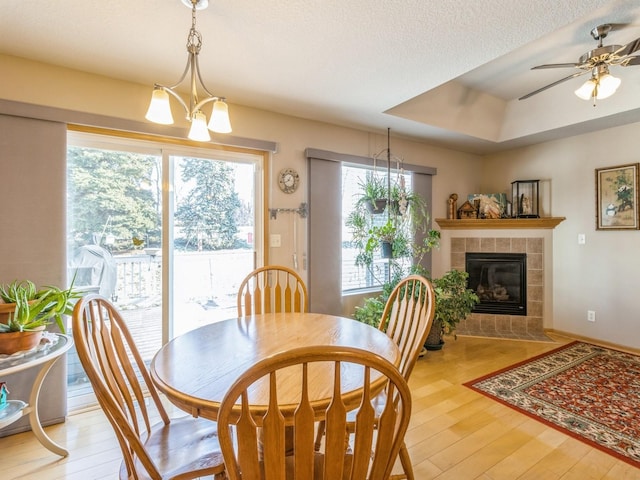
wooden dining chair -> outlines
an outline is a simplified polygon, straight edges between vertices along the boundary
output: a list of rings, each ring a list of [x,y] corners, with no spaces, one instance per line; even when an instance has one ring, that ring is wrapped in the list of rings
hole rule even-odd
[[[124,320],[114,305],[108,299],[96,294],[89,294],[80,299],[75,306],[72,317],[72,332],[79,359],[90,381],[99,403],[113,428],[122,451],[123,459],[119,474],[121,479],[153,480],[188,479],[213,475],[215,479],[224,479],[224,464],[218,440],[216,422],[189,416],[170,420]],[[153,417],[159,417],[160,421],[152,425]]]
[[[431,282],[421,275],[411,275],[406,277],[396,285],[386,303],[381,319],[379,329],[385,332],[398,345],[400,352],[400,361],[399,368],[404,378],[408,381],[424,345],[432,324],[435,313],[435,294]],[[404,439],[399,454],[404,475],[393,475],[390,479],[398,479],[405,478],[409,480],[415,479],[411,461]],[[384,398],[378,397],[379,404],[384,405]]]
[[[240,285],[237,295],[237,301],[238,317],[247,316],[254,314],[288,312],[308,312],[308,297],[306,285],[300,276],[292,269],[282,266],[266,266],[256,269],[246,276]]]
[[[218,420],[221,446],[229,480],[378,480],[387,479],[395,462],[409,422],[411,407],[411,395],[406,381],[393,364],[379,356],[366,350],[343,346],[311,346],[285,351],[265,359],[250,367],[232,385],[220,405]],[[299,381],[297,401],[280,403],[279,396],[284,396],[279,378],[294,375]],[[326,440],[323,452],[316,452],[314,446],[314,422],[319,418],[326,418]],[[373,388],[382,385],[387,396],[395,400],[388,402],[376,420],[376,412],[372,403],[376,393]],[[353,447],[348,449],[345,443],[349,430],[347,423],[347,411],[354,408],[359,411],[355,419]],[[355,368],[362,380],[350,386],[348,394],[342,391],[341,375]],[[252,399],[257,391],[267,392],[268,404],[260,406],[252,405]],[[315,390],[318,376],[331,379],[330,384],[323,393]],[[293,429],[293,447],[287,452],[285,437],[285,428]]]
[[[380,330],[385,332],[399,347],[400,357],[399,370],[407,382],[418,359],[432,324],[435,312],[435,294],[431,282],[421,275],[410,275],[401,280],[392,291],[385,305],[379,326]],[[406,445],[403,440],[399,455],[404,474],[400,475],[392,475],[392,479],[415,479],[409,454]],[[324,425],[321,421],[318,426],[316,437],[316,450],[319,450],[324,432]],[[382,393],[376,400],[376,404],[382,409],[387,401]]]

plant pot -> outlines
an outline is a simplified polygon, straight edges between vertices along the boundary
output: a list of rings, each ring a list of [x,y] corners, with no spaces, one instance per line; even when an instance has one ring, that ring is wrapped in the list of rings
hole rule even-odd
[[[392,243],[384,241],[382,242],[381,243],[381,254],[382,258],[392,258]]]
[[[16,303],[0,303],[0,323],[6,324],[8,323],[9,315],[14,313],[16,308]],[[37,301],[35,300],[28,301],[29,305],[32,305]]]
[[[30,350],[36,347],[40,342],[45,327],[43,326],[34,331],[16,332],[10,332],[0,333],[0,354],[10,355],[17,352]]]
[[[433,351],[442,349],[444,343],[443,336],[442,321],[434,319],[430,330],[425,342],[424,347],[428,350]]]
[[[379,214],[383,213],[387,204],[387,199],[377,199],[375,200],[368,200],[364,203],[366,207],[370,214]]]
[[[15,303],[0,303],[0,323],[2,323],[7,324],[8,322],[9,315],[13,313],[15,311],[16,305]]]
[[[426,350],[431,351],[437,351],[442,349],[445,343],[444,340],[441,340],[440,343],[434,344],[425,343],[424,347],[425,347]]]

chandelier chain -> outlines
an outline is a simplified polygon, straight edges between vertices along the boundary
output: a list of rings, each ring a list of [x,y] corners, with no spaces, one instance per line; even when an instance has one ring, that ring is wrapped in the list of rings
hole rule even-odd
[[[188,35],[187,43],[186,47],[189,52],[197,54],[199,53],[202,45],[202,37],[200,33],[196,28],[196,6],[197,2],[194,0],[192,6],[192,25]]]

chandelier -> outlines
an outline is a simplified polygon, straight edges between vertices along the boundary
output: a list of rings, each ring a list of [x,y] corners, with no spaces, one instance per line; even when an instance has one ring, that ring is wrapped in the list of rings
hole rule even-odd
[[[588,100],[593,99],[594,105],[595,107],[595,100],[605,99],[613,95],[621,83],[620,79],[611,75],[606,64],[603,64],[593,68],[591,78],[584,83],[581,87],[574,92],[578,97],[584,100]]]
[[[186,118],[191,124],[188,139],[199,141],[211,141],[209,130],[219,133],[228,133],[232,131],[228,113],[228,107],[224,97],[215,96],[207,89],[202,80],[200,72],[198,58],[202,45],[202,36],[196,29],[196,11],[208,7],[208,0],[181,0],[184,4],[192,8],[192,24],[187,39],[187,45],[188,57],[186,67],[178,82],[170,86],[166,86],[156,83],[152,94],[152,98],[145,118],[152,122],[166,125],[174,123],[169,100],[171,96],[177,100],[186,112]],[[188,73],[190,77],[190,94],[187,104],[175,90],[186,78]],[[213,102],[212,114],[209,123],[201,107]],[[197,89],[198,83],[205,92],[204,98],[200,99]]]

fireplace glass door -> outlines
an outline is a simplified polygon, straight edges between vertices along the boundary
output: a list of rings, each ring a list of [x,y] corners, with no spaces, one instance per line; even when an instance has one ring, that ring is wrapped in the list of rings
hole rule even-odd
[[[527,312],[526,305],[526,254],[502,253],[466,253],[466,270],[469,275],[468,282],[468,288],[472,289],[478,296],[480,301],[472,311],[476,313],[485,313],[511,315],[521,315],[526,316]]]

